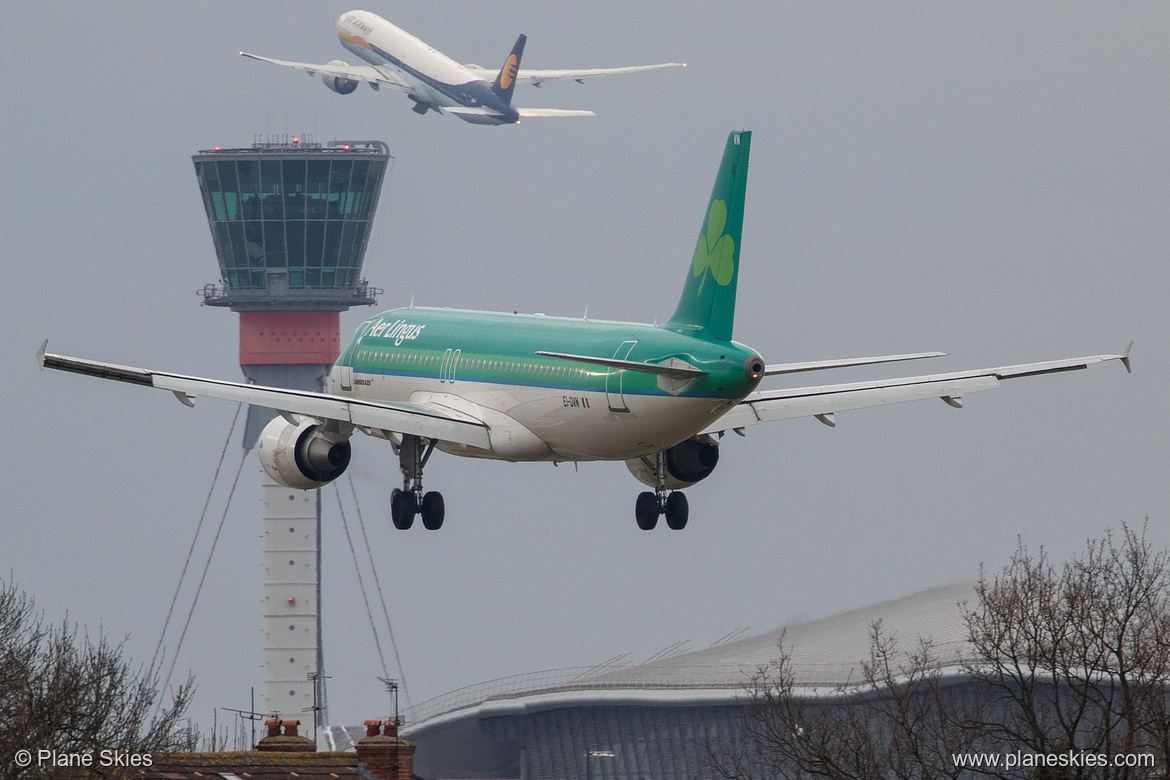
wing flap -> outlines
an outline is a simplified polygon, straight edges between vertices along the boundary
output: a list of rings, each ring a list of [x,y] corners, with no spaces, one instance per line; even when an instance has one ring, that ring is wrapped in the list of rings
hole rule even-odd
[[[332,420],[356,426],[410,434],[483,448],[490,448],[488,428],[481,420],[445,407],[406,403],[382,403],[357,399],[345,399],[331,394],[261,386],[174,374],[46,353],[44,345],[37,355],[42,367],[168,390],[179,398],[204,396],[269,407],[278,411],[325,420]]]

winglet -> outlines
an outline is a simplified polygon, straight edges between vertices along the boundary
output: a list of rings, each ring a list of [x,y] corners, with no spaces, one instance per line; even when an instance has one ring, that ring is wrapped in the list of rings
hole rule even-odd
[[[1132,373],[1130,358],[1130,352],[1133,345],[1132,339],[1120,359],[1127,371],[1127,373]]]
[[[37,352],[37,359],[39,368],[43,370],[45,366],[45,358],[48,340],[46,338]]]

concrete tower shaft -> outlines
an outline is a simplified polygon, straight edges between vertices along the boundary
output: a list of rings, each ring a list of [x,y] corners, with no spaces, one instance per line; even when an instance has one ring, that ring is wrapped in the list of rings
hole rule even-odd
[[[254,144],[247,148],[213,148],[192,156],[218,262],[220,280],[201,289],[204,305],[229,308],[240,315],[239,362],[246,379],[257,384],[313,391],[326,391],[329,372],[340,351],[339,313],[355,305],[373,305],[378,291],[361,278],[362,264],[383,180],[392,158],[381,141],[335,141],[325,145],[296,138]],[[284,719],[298,719],[316,703],[316,723],[324,726],[324,673],[320,604],[320,494],[291,490],[276,484],[261,470],[263,490],[263,627],[264,709]],[[252,450],[264,426],[277,415],[274,410],[249,407],[242,445]]]

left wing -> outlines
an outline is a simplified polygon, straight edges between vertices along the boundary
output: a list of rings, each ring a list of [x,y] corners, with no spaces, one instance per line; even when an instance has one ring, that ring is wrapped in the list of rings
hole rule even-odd
[[[538,87],[545,82],[569,79],[581,82],[586,78],[614,75],[676,67],[686,67],[686,63],[663,63],[652,65],[619,67],[615,68],[571,69],[547,69],[543,70],[525,69],[518,70],[515,82],[531,84]],[[481,78],[490,81],[495,78],[497,72],[475,65],[464,65],[465,68]]]
[[[185,405],[194,406],[194,396],[206,396],[268,407],[279,411],[284,416],[295,415],[352,425],[368,433],[375,430],[409,434],[490,449],[489,429],[482,421],[444,406],[434,404],[388,403],[343,398],[331,394],[261,386],[174,374],[46,353],[47,341],[36,354],[41,368],[49,368],[171,391]]]
[[[376,88],[382,86],[405,91],[414,89],[390,69],[367,66],[304,63],[271,58],[240,51],[241,56],[261,61],[305,71],[312,76],[322,74],[332,77],[365,82]]]
[[[955,407],[961,407],[961,396],[968,393],[999,388],[1002,380],[1081,369],[1093,364],[1110,360],[1121,360],[1127,371],[1131,370],[1128,347],[1125,354],[1099,355],[978,370],[865,382],[753,392],[702,433],[711,434],[733,430],[742,434],[743,429],[758,423],[813,415],[831,427],[836,423],[833,417],[835,412],[936,397]]]

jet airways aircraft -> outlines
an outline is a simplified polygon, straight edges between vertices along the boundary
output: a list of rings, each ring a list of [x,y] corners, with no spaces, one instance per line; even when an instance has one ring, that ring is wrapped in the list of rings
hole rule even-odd
[[[341,16],[338,22],[338,35],[343,47],[370,65],[353,67],[338,59],[322,65],[274,59],[243,52],[242,56],[306,71],[311,75],[319,74],[329,89],[340,94],[351,94],[363,81],[376,90],[385,87],[402,91],[415,103],[413,110],[421,115],[431,111],[453,113],[469,123],[493,125],[518,123],[521,117],[593,116],[593,111],[512,107],[511,102],[516,83],[530,83],[538,87],[544,82],[569,79],[581,82],[586,78],[674,67],[685,67],[685,63],[664,63],[655,65],[567,70],[521,70],[519,66],[526,40],[526,35],[520,35],[499,73],[475,65],[459,64],[422,41],[375,14],[364,11],[352,11]]]
[[[453,455],[509,461],[624,461],[637,479],[653,489],[638,495],[635,514],[638,526],[649,531],[663,514],[670,529],[682,529],[688,521],[688,502],[681,490],[707,478],[717,465],[721,435],[769,421],[812,415],[832,427],[836,412],[931,397],[959,408],[964,394],[1000,387],[1001,380],[1079,369],[1107,360],[1120,360],[1129,371],[1129,352],[877,381],[758,391],[759,382],[769,376],[940,356],[938,352],[768,365],[757,351],[732,339],[750,137],[746,130],[729,136],[676,310],[667,322],[655,325],[530,315],[409,307],[379,313],[362,324],[333,367],[330,393],[316,393],[192,377],[46,353],[42,344],[38,360],[45,367],[168,390],[189,406],[199,394],[280,409],[261,435],[257,452],[271,478],[290,488],[313,489],[337,479],[349,465],[351,437],[355,431],[390,441],[399,458],[404,487],[392,491],[391,514],[396,528],[409,528],[419,514],[426,529],[439,529],[446,513],[440,492],[423,492],[423,469],[435,448]]]

